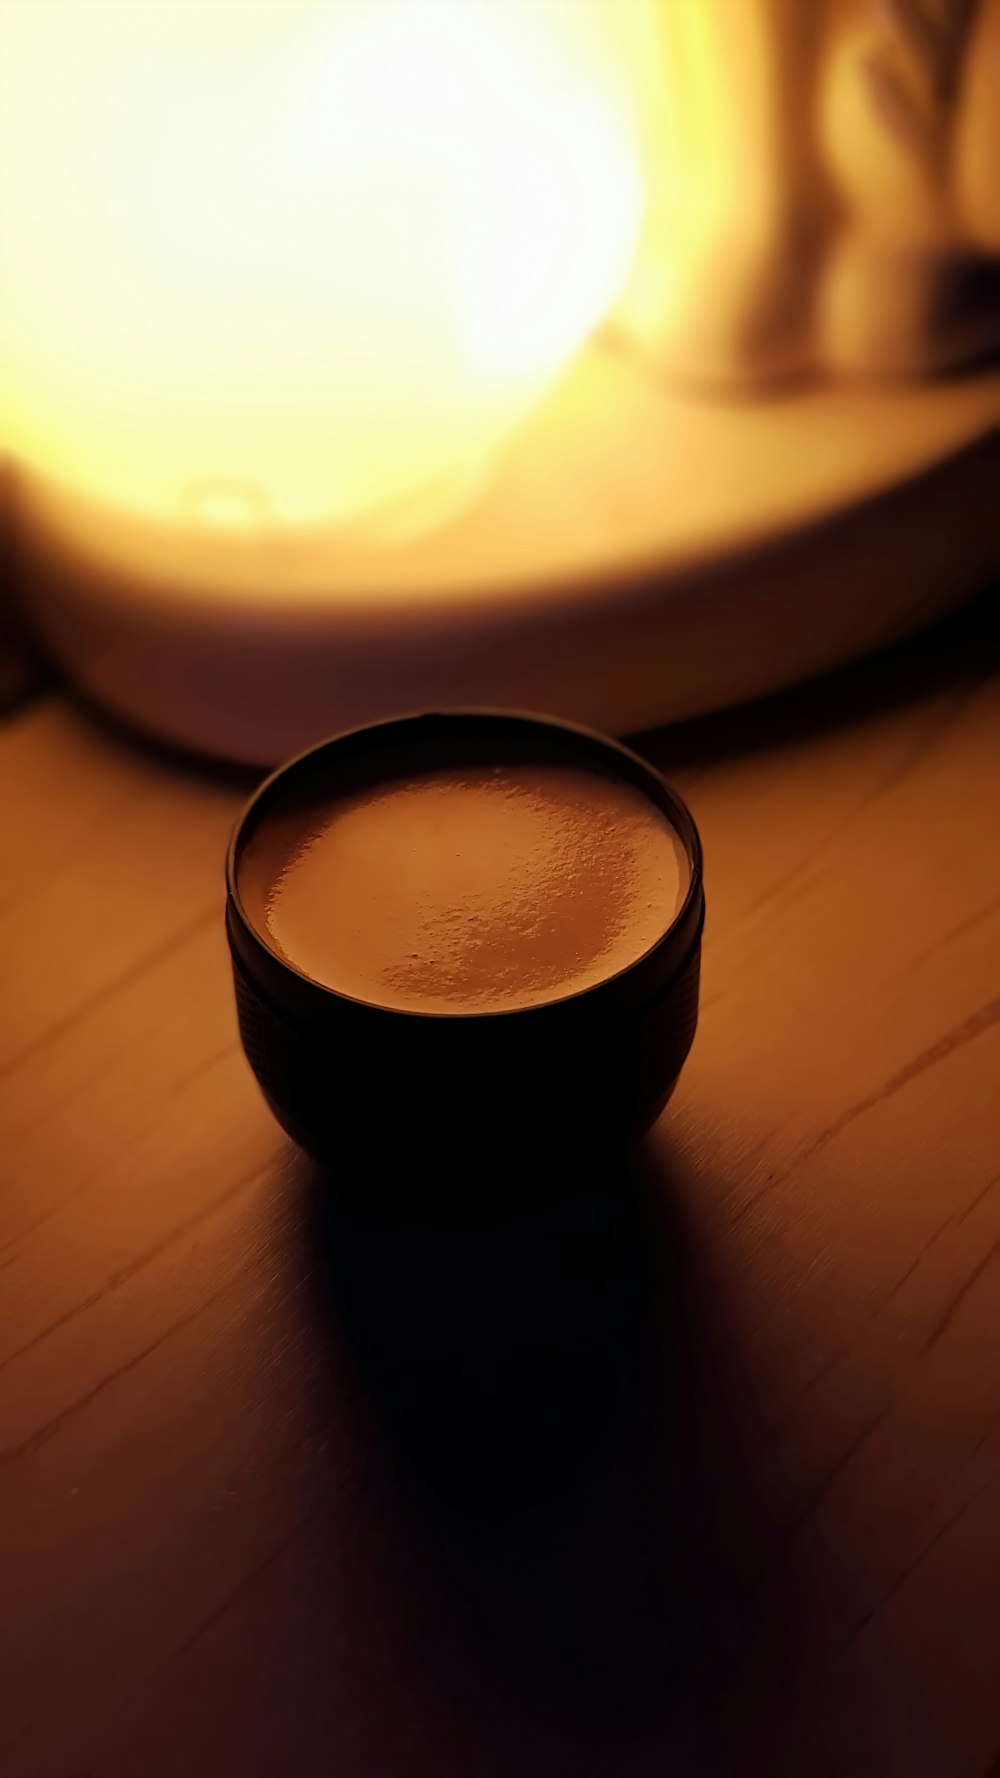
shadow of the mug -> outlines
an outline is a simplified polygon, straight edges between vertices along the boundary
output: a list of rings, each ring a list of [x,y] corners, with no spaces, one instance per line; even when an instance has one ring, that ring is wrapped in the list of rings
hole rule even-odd
[[[484,1677],[509,1700],[588,1735],[653,1730],[665,1713],[706,1719],[693,1694],[707,1677],[707,1717],[723,1669],[729,1698],[741,1681],[726,1651],[745,1650],[738,1663],[746,1679],[774,1644],[753,1585],[767,1532],[749,1495],[740,1455],[747,1400],[733,1359],[739,1345],[725,1331],[725,1305],[714,1301],[668,1160],[645,1149],[634,1160],[513,1213],[431,1220],[366,1212],[315,1169],[306,1178],[307,1228],[323,1318],[341,1356],[345,1347],[391,1481],[392,1515],[432,1601],[420,1630],[422,1660],[442,1659],[448,1685]]]

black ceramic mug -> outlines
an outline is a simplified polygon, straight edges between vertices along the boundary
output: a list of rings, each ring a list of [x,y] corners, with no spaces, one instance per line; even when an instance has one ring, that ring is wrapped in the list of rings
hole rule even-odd
[[[307,1152],[370,1195],[421,1206],[478,1187],[513,1197],[571,1185],[574,1177],[643,1135],[668,1102],[696,1029],[704,904],[701,843],[687,806],[648,763],[624,746],[579,726],[516,713],[457,710],[413,715],[342,734],[307,751],[264,781],[236,825],[227,860],[227,923],[242,1044],[277,1121]],[[240,884],[248,848],[273,820],[337,797],[343,789],[437,771],[461,771],[513,760],[580,767],[638,791],[667,819],[686,864],[686,889],[660,934],[633,962],[575,992],[501,1010],[430,1012],[375,1003],[313,978],[282,951]]]

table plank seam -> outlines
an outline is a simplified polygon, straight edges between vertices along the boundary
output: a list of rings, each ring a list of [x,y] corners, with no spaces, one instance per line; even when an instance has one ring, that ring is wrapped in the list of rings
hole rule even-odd
[[[99,1288],[70,1307],[45,1328],[36,1333],[0,1361],[0,1373],[40,1345],[53,1334],[102,1301],[105,1297],[136,1276],[179,1240],[199,1226],[218,1209],[249,1189],[267,1173],[271,1164],[269,1160],[229,1186],[224,1191],[168,1232],[142,1254],[127,1264],[110,1273]]]
[[[937,1343],[950,1327],[966,1298],[1000,1251],[1000,1240],[997,1240],[975,1267],[946,1306],[922,1347],[922,1351],[926,1352]]]
[[[69,1404],[18,1444],[0,1449],[0,1464],[8,1468],[19,1459],[33,1456],[68,1423],[73,1420],[118,1380],[137,1368],[177,1334],[199,1319],[228,1288],[231,1281],[227,1279],[218,1288],[189,1311],[169,1325],[156,1339],[124,1361],[75,1401]]]
[[[99,1007],[113,1000],[120,991],[180,948],[190,939],[219,919],[219,906],[217,900],[168,938],[144,953],[126,968],[52,1024],[20,1052],[0,1066],[0,1082],[10,1077],[50,1044]]]
[[[808,1160],[825,1148],[857,1119],[897,1094],[927,1071],[950,1057],[956,1052],[1000,1023],[1000,997],[991,1000],[954,1026],[895,1073],[875,1092],[857,1101],[815,1137],[796,1158],[798,1164]]]
[[[846,1637],[839,1654],[843,1653],[872,1622],[885,1606],[915,1574],[930,1555],[985,1494],[996,1485],[996,1478],[987,1478],[946,1519],[892,1583],[854,1625]]]

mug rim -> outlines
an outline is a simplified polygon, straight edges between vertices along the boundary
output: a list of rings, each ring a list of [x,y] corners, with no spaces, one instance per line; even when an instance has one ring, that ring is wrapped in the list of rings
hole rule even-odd
[[[700,940],[704,918],[703,853],[699,831],[687,803],[647,759],[620,741],[586,725],[532,711],[485,706],[456,706],[414,710],[336,732],[305,748],[267,775],[243,806],[234,825],[226,853],[227,925],[231,944],[242,967],[262,989],[252,958],[262,965],[271,981],[270,998],[275,999],[274,984],[281,977],[303,1002],[311,1002],[316,1017],[352,1014],[420,1026],[430,1023],[452,1029],[514,1021],[538,1024],[555,1015],[566,1018],[586,1008],[615,1008],[623,991],[638,987],[645,972],[683,939],[670,979],[681,972]],[[251,918],[239,890],[240,853],[276,788],[308,774],[325,754],[372,737],[372,756],[395,739],[404,747],[407,730],[430,740],[432,728],[440,728],[442,740],[453,724],[456,733],[502,736],[504,731],[581,742],[581,765],[603,759],[613,774],[639,787],[666,816],[685,849],[689,883],[672,919],[642,953],[610,974],[570,992],[528,1004],[453,1011],[396,1006],[350,994],[305,972],[281,952]],[[441,745],[441,765],[448,765],[447,745]]]

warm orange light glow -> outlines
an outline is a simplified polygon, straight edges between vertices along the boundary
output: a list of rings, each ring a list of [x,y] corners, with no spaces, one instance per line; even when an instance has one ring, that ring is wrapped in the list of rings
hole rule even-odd
[[[480,465],[615,301],[631,266],[644,207],[616,0],[211,0],[2,0],[0,29],[0,446],[82,492],[137,512],[228,527],[357,521],[430,494]]]

